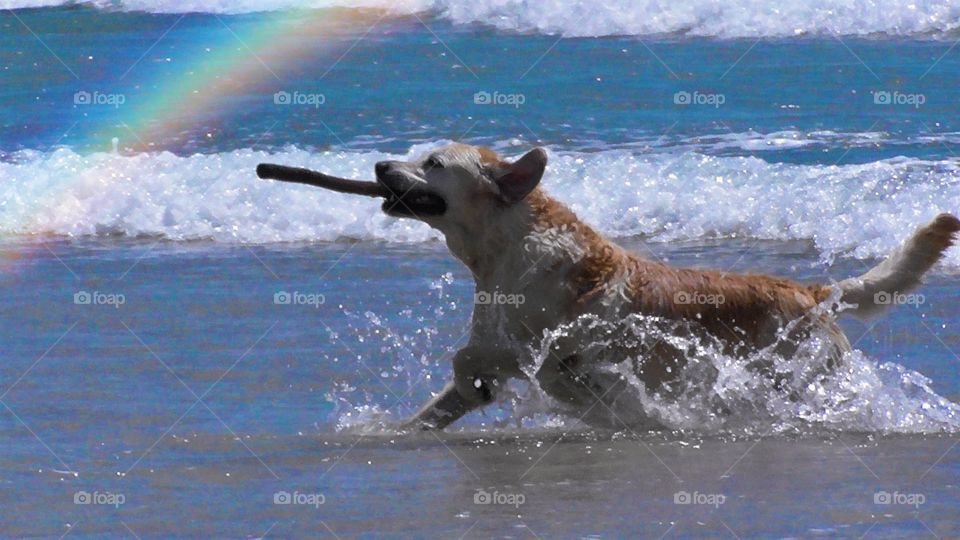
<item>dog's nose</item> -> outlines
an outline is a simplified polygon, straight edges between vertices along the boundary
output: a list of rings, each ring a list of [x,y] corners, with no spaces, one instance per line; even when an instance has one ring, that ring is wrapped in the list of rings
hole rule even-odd
[[[375,164],[375,171],[378,177],[382,177],[384,175],[388,172],[392,162],[386,161],[382,161]]]

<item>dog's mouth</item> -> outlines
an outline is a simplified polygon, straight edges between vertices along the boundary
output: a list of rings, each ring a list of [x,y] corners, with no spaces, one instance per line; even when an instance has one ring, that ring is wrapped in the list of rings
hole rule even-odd
[[[378,175],[377,180],[388,192],[386,199],[382,205],[382,209],[386,214],[397,217],[406,217],[419,218],[444,215],[447,206],[445,200],[440,196],[429,191],[403,176],[390,174],[384,175]]]
[[[443,215],[446,210],[446,201],[438,195],[430,192],[416,182],[400,174],[378,171],[376,182],[344,179],[306,169],[264,163],[257,166],[258,177],[310,185],[338,192],[373,197],[381,197],[385,199],[382,208],[385,213],[395,216],[419,218]]]

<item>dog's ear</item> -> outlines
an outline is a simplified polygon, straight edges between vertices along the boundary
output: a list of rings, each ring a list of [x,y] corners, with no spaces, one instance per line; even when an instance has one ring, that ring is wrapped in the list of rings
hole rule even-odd
[[[495,180],[501,195],[505,200],[511,203],[521,200],[529,194],[539,183],[544,173],[547,162],[547,154],[544,149],[539,147],[532,150],[505,168]]]

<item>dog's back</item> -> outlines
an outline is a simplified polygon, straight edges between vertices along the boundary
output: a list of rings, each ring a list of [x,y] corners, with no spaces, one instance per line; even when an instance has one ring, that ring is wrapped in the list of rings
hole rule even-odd
[[[530,195],[530,208],[534,216],[535,230],[564,229],[576,243],[576,263],[567,278],[577,293],[575,305],[570,313],[574,315],[595,308],[595,303],[622,303],[628,310],[671,319],[695,320],[721,334],[735,327],[741,336],[756,337],[758,331],[770,320],[782,323],[803,317],[832,296],[834,286],[817,284],[808,286],[786,279],[759,274],[745,274],[676,267],[644,259],[617,246],[579,220],[573,212],[538,189]],[[891,303],[877,300],[874,296],[903,294],[917,287],[924,275],[953,243],[960,226],[960,220],[950,214],[942,214],[929,224],[918,229],[904,244],[883,262],[862,276],[845,280],[837,284],[840,307],[835,313],[859,316],[873,316]]]

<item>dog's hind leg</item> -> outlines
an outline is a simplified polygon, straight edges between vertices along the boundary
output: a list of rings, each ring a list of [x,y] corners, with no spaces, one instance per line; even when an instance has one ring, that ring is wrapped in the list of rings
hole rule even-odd
[[[552,356],[545,361],[536,375],[536,381],[540,388],[572,416],[585,423],[595,427],[613,429],[631,428],[645,424],[649,420],[644,413],[643,405],[638,389],[630,384],[627,378],[616,371],[614,363],[585,359],[578,353],[561,358]]]

